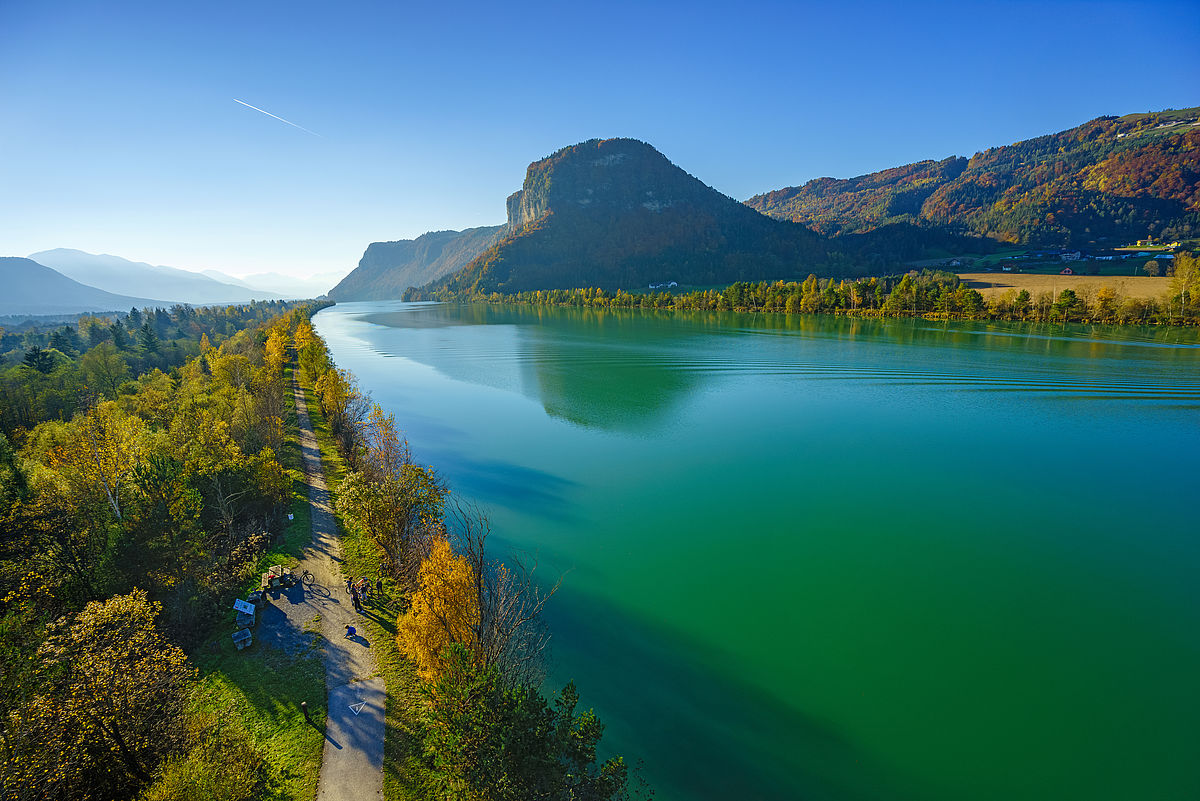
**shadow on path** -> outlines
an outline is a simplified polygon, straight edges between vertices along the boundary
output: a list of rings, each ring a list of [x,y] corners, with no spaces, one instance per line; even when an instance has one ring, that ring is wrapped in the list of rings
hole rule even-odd
[[[368,678],[378,673],[369,641],[359,634],[346,638],[346,625],[356,626],[360,618],[340,589],[343,583],[338,565],[341,561],[340,541],[319,452],[303,392],[293,379],[304,471],[311,506],[312,539],[297,570],[311,569],[316,581],[307,591],[301,582],[288,590],[276,604],[303,604],[320,618],[320,630],[324,637],[326,680],[328,691],[324,753],[317,795],[318,801],[356,801],[382,798],[385,688],[382,678]]]

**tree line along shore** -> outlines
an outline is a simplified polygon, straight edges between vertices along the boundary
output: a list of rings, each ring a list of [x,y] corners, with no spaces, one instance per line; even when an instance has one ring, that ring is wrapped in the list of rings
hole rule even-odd
[[[1160,298],[1128,296],[1113,286],[1091,282],[1055,291],[1012,288],[1004,292],[989,291],[987,297],[952,273],[930,270],[914,271],[900,275],[854,279],[819,278],[811,274],[805,281],[737,282],[724,288],[676,292],[666,291],[632,292],[594,288],[536,290],[511,293],[476,293],[460,298],[471,301],[593,308],[627,308],[807,314],[827,314],[884,317],[1151,325],[1200,325],[1200,260],[1189,254],[1178,255],[1166,291]]]
[[[320,766],[325,683],[318,636],[299,654],[264,646],[238,653],[230,641],[231,602],[256,586],[266,564],[295,563],[311,533],[290,377],[312,389],[348,468],[335,491],[335,507],[348,534],[363,543],[395,592],[390,647],[406,666],[403,682],[389,682],[389,706],[400,706],[404,726],[387,726],[386,798],[623,798],[630,794],[631,774],[621,757],[597,758],[604,725],[581,705],[573,684],[547,697],[541,687],[548,634],[539,615],[556,588],[534,581],[533,564],[517,555],[495,556],[487,546],[487,515],[455,501],[434,469],[416,465],[391,416],[371,402],[350,374],[336,369],[309,319],[323,304],[270,302],[217,309],[149,309],[2,334],[6,350],[0,381],[0,796],[22,799],[312,799]],[[309,699],[315,725],[306,725],[298,703]]]

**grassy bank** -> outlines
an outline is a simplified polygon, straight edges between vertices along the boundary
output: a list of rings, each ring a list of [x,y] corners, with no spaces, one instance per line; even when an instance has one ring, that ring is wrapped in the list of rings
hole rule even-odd
[[[345,526],[338,520],[343,560],[341,567],[344,576],[366,577],[373,582],[377,577],[384,576],[384,589],[381,597],[373,594],[364,607],[363,622],[372,646],[379,672],[386,684],[384,771],[384,798],[388,801],[425,797],[417,750],[420,740],[413,711],[416,700],[417,678],[410,663],[400,655],[396,642],[396,620],[401,608],[401,599],[393,582],[385,575],[378,546],[368,538]],[[301,387],[305,394],[310,419],[320,447],[326,480],[334,498],[348,469],[311,387],[302,380]]]

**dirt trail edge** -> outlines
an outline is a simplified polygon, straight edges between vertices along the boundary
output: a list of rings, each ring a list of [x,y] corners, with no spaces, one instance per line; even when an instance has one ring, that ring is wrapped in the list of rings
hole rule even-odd
[[[359,614],[354,611],[339,568],[341,549],[317,441],[313,431],[304,395],[293,379],[304,471],[311,505],[312,539],[296,572],[309,568],[316,578],[312,586],[305,589],[306,600],[321,616],[321,632],[325,639],[325,662],[328,693],[324,751],[316,801],[356,801],[382,798],[385,689]],[[348,623],[359,630],[353,638],[345,637]]]

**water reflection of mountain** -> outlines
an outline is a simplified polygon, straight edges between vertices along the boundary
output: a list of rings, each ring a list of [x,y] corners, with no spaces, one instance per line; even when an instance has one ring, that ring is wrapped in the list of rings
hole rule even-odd
[[[549,415],[580,425],[615,430],[635,430],[656,422],[676,408],[712,376],[694,369],[697,328],[665,315],[597,310],[468,305],[460,306],[428,306],[374,313],[362,317],[365,322],[408,330],[413,334],[393,343],[401,355],[431,366],[452,379],[520,392],[541,404]]]
[[[1106,357],[1172,362],[1190,358],[1195,342],[1165,342],[1140,330],[1035,324],[947,322],[901,319],[857,319],[817,316],[618,310],[516,306],[422,304],[372,312],[360,318],[366,322],[405,331],[404,336],[375,340],[376,346],[428,365],[452,379],[520,393],[540,403],[549,415],[581,426],[618,431],[642,431],[663,423],[712,382],[759,374],[970,385],[994,389],[1095,391],[1092,373]],[[944,354],[938,370],[911,367],[931,347]],[[1027,359],[1030,353],[1053,359],[1053,386],[1043,386],[1045,367]],[[1162,392],[1167,389],[1154,381],[1139,382],[1138,391]],[[823,340],[825,348],[806,347],[812,340]]]

